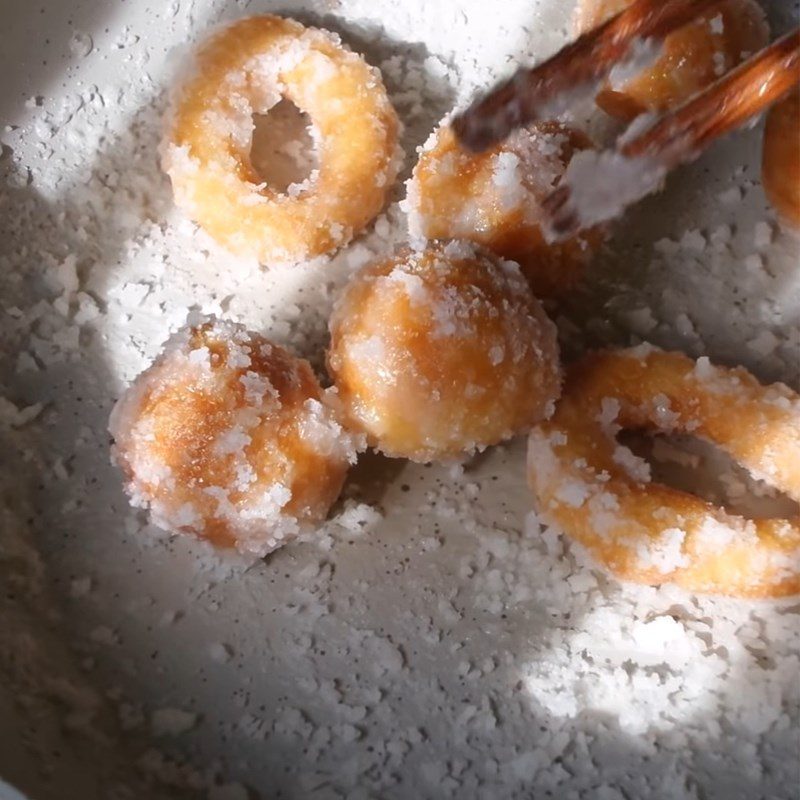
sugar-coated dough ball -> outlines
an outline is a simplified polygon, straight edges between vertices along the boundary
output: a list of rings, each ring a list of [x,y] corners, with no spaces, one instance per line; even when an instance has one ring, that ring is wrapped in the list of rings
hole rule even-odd
[[[661,112],[681,104],[716,81],[719,77],[768,44],[769,31],[763,11],[755,0],[728,0],[723,4],[712,9],[665,38],[662,53],[654,63],[631,76],[631,70],[621,67],[597,97],[597,103],[612,116],[629,120],[646,111]],[[579,33],[588,31],[632,4],[634,0],[580,0],[576,20]]]
[[[234,546],[241,551],[263,556],[302,530],[302,526],[321,522],[340,493],[348,467],[356,458],[356,441],[339,425],[330,395],[323,392],[309,364],[280,347],[238,325],[209,318],[172,336],[156,362],[139,376],[113,409],[109,429],[114,438],[113,457],[125,474],[132,504],[149,509],[153,522],[170,531],[192,533],[221,546]]]
[[[554,296],[565,292],[576,284],[605,236],[601,228],[583,231],[567,241],[550,245],[545,241],[541,228],[542,211],[541,204],[559,182],[574,154],[593,145],[584,134],[552,121],[517,130],[503,142],[482,153],[472,153],[461,147],[449,125],[445,124],[436,130],[422,150],[407,188],[406,208],[412,237],[419,239],[463,239],[485,247],[503,258],[517,261],[537,297]]]
[[[762,182],[766,195],[784,222],[795,228],[800,229],[800,91],[795,91],[784,100],[774,106],[767,116],[764,138],[762,166]]]
[[[348,284],[333,313],[328,364],[351,426],[366,433],[368,443],[388,455],[420,461],[449,460],[502,441],[524,431],[551,413],[560,389],[559,353],[555,327],[531,292],[517,265],[478,251],[466,243],[456,242],[433,246],[421,252],[405,251],[367,267]]]

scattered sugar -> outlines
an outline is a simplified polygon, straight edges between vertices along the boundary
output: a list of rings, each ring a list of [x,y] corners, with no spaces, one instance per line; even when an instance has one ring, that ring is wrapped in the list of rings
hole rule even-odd
[[[753,239],[756,248],[762,250],[768,247],[772,243],[773,237],[773,229],[770,223],[764,221],[760,221],[755,224]]]
[[[630,477],[640,483],[648,483],[651,479],[651,471],[649,463],[644,459],[636,455],[628,448],[622,445],[617,445],[614,450],[613,455],[613,461],[624,469]]]
[[[20,428],[35,420],[41,413],[44,407],[42,403],[36,403],[23,407],[19,407],[6,398],[0,395],[0,425],[4,425],[13,428]]]
[[[675,527],[664,531],[657,537],[646,544],[641,542],[637,548],[638,563],[642,569],[655,569],[663,575],[667,575],[677,569],[689,565],[689,558],[683,551],[683,546],[686,536],[685,532]]]
[[[797,616],[784,608],[695,597],[671,589],[621,586],[590,568],[562,534],[533,512],[520,524],[530,500],[522,481],[519,450],[492,450],[461,478],[395,463],[386,485],[369,462],[353,481],[363,483],[364,501],[345,498],[344,511],[364,534],[350,545],[324,527],[312,549],[305,542],[237,571],[193,543],[142,536],[143,520],[132,514],[119,524],[119,475],[105,476],[104,436],[92,435],[79,453],[60,446],[61,433],[72,443],[79,425],[100,432],[110,399],[156,355],[167,333],[182,324],[188,307],[224,315],[290,343],[320,366],[331,295],[351,271],[404,238],[404,221],[395,204],[358,245],[321,265],[279,273],[224,254],[189,223],[174,218],[166,185],[152,159],[162,114],[139,89],[149,69],[128,68],[119,94],[111,72],[101,88],[82,89],[58,122],[50,98],[35,93],[27,110],[38,122],[2,132],[14,173],[1,195],[13,210],[2,258],[3,296],[21,312],[4,316],[2,330],[22,374],[3,385],[0,417],[15,440],[46,433],[45,476],[58,458],[67,470],[60,490],[92,512],[75,526],[63,517],[42,526],[48,574],[95,578],[69,618],[87,675],[73,686],[102,685],[97,663],[114,679],[109,694],[123,728],[142,733],[154,712],[123,699],[121,685],[145,684],[168,729],[190,733],[200,722],[170,715],[188,698],[203,714],[195,766],[149,749],[123,766],[144,774],[148,782],[123,794],[140,797],[180,794],[224,800],[248,797],[244,781],[270,797],[282,782],[308,797],[425,796],[511,797],[537,791],[557,797],[672,797],[783,796],[794,777],[780,746],[796,727]],[[730,253],[741,232],[713,222],[702,249],[681,246],[681,230],[669,232],[651,263],[636,266],[653,291],[624,328],[661,343],[683,313],[696,333],[685,346],[729,362],[767,358],[742,345],[771,330],[780,341],[768,358],[784,359],[776,374],[788,376],[793,306],[772,302],[773,248],[783,246],[782,231],[767,221],[743,232],[762,260]],[[404,5],[346,3],[336,14],[345,30],[356,17],[386,28],[389,39],[417,42],[420,30],[454,52],[454,64],[404,51],[383,58],[396,105],[419,143],[452,103],[494,80],[517,51],[521,24],[536,32],[524,57],[531,62],[561,43],[562,9],[522,3],[500,21],[491,5],[456,6],[428,27]],[[86,63],[109,54],[158,56],[152,36],[187,42],[206,24],[205,3],[173,3],[148,35],[113,24],[107,41],[98,29],[88,55],[84,41],[68,48]],[[19,661],[10,686],[40,714],[53,677],[64,679],[72,659],[55,642],[38,662],[29,647],[39,609],[17,638],[13,631],[18,609],[3,599],[3,642]],[[53,682],[54,713],[36,732],[43,771],[56,764],[43,737],[80,710],[84,693]],[[73,737],[68,752],[86,750],[93,771],[135,742],[105,728],[97,739]],[[25,536],[11,555],[11,575],[35,587],[38,555]],[[57,278],[38,308],[14,281],[43,273]],[[152,629],[141,648],[143,628],[178,607],[187,609],[186,631]],[[710,304],[730,315],[729,346],[709,337]],[[440,481],[444,485],[433,510],[419,510],[417,490]],[[236,642],[236,658],[215,667],[213,639]],[[143,591],[156,597],[127,618],[115,596],[141,599]],[[321,556],[332,561],[299,586],[298,573]],[[299,644],[293,657],[279,639],[288,623]],[[477,499],[457,494],[467,477],[481,487]],[[53,269],[72,252],[77,258],[63,272],[66,288]],[[774,281],[791,298],[792,276],[781,273]],[[591,512],[612,504],[595,494],[585,503]],[[3,515],[3,569],[8,562],[9,529]],[[106,485],[87,490],[79,484],[88,475]],[[19,426],[5,424],[30,408],[31,418]],[[655,559],[664,569],[671,557],[668,545]],[[123,123],[115,129],[108,120],[118,106]],[[436,723],[423,724],[415,712],[422,707]],[[741,312],[734,304],[736,286],[745,299]],[[367,636],[363,628],[374,623],[386,629]],[[36,592],[19,592],[25,602],[36,602]],[[259,403],[260,386],[252,385],[252,403]],[[153,71],[156,92],[167,84]],[[510,505],[495,509],[496,493]],[[269,693],[280,683],[286,699]]]
[[[173,708],[162,708],[153,712],[151,719],[151,728],[154,735],[158,737],[165,736],[179,736],[194,728],[198,721],[198,716],[194,713],[179,709]]]
[[[250,800],[251,796],[246,787],[238,783],[230,783],[226,784],[212,786],[208,791],[207,800]]]
[[[209,645],[208,651],[211,659],[216,662],[222,664],[229,662],[233,656],[233,650],[231,646],[224,643],[216,642]]]

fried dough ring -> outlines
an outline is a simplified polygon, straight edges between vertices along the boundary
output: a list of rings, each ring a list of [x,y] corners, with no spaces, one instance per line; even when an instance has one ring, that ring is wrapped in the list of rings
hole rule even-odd
[[[276,16],[259,16],[240,20],[210,38],[197,52],[194,75],[179,89],[162,149],[163,165],[172,182],[176,202],[218,242],[239,255],[256,257],[261,263],[294,262],[325,253],[350,241],[382,208],[399,168],[397,136],[400,125],[377,70],[343,46],[336,35]],[[318,150],[319,168],[305,181],[280,194],[264,184],[250,162],[254,113],[265,113],[284,97],[310,116]]]
[[[716,444],[758,478],[763,479],[793,499],[800,501],[800,397],[781,383],[765,387],[744,369],[712,367],[706,358],[694,362],[683,355],[644,346],[632,350],[591,354],[569,370],[564,394],[552,419],[537,426],[529,439],[528,478],[541,513],[588,549],[617,578],[648,584],[672,582],[692,591],[756,598],[785,596],[800,593],[800,518],[747,520],[690,494],[649,480],[648,465],[614,440],[619,427],[665,432],[686,432]]]

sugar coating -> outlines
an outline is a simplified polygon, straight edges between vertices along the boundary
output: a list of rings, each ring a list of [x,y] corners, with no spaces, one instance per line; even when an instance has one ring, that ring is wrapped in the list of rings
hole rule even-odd
[[[502,143],[481,154],[470,153],[460,148],[449,125],[445,121],[432,135],[420,152],[412,177],[407,183],[407,195],[403,205],[409,216],[409,229],[413,240],[454,239],[471,241],[519,264],[537,296],[558,295],[576,284],[605,236],[600,229],[583,231],[568,241],[555,244],[545,243],[540,226],[543,214],[541,203],[559,182],[573,154],[592,147],[586,135],[557,123],[545,123],[516,131]]]
[[[337,36],[275,15],[241,19],[208,39],[196,52],[193,74],[176,90],[172,112],[161,147],[163,168],[171,177],[176,204],[226,247],[238,255],[255,257],[262,263],[295,262],[326,253],[348,242],[381,210],[401,164],[397,140],[400,126],[377,71],[344,47]],[[264,183],[250,162],[254,114],[264,114],[285,97],[311,116],[311,135],[317,146],[319,166],[304,182],[290,185],[283,195]]]
[[[754,0],[728,0],[724,4],[712,8],[694,21],[667,36],[655,61],[630,74],[629,70],[612,81],[597,95],[596,102],[606,113],[629,121],[646,112],[661,112],[679,105],[714,82],[717,78],[742,62],[746,57],[767,45],[769,30],[764,13]],[[632,4],[633,0],[580,0],[575,19],[577,34],[593,28]]]
[[[746,520],[691,495],[651,481],[649,464],[615,441],[621,428],[644,429],[661,433],[690,432],[719,446],[752,473],[795,500],[800,500],[800,397],[782,384],[763,386],[745,370],[716,367],[705,357],[694,362],[682,354],[665,352],[649,347],[595,353],[574,364],[568,373],[564,393],[553,418],[536,426],[529,439],[528,478],[540,511],[591,552],[609,571],[622,579],[653,584],[672,582],[692,591],[748,597],[786,596],[800,592],[800,518]]]
[[[418,461],[451,459],[515,436],[546,416],[561,384],[555,328],[533,296],[517,266],[500,261],[462,242],[433,246],[421,252],[407,251],[373,264],[353,278],[336,305],[330,324],[331,336],[328,365],[349,419],[381,452]]]
[[[355,461],[359,441],[343,429],[333,407],[335,400],[321,389],[308,363],[238,324],[207,318],[173,335],[154,364],[138,377],[114,407],[108,428],[114,438],[113,459],[124,472],[132,505],[148,509],[154,522],[168,531],[192,533],[218,544],[261,556],[296,536],[303,528],[323,520],[338,495],[349,465]]]

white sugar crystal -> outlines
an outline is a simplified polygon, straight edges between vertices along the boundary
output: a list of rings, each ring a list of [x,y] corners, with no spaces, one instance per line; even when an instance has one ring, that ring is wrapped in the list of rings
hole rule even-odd
[[[590,495],[590,491],[588,485],[582,481],[566,479],[561,482],[555,495],[556,499],[569,506],[577,508],[583,505]]]
[[[761,221],[755,224],[753,240],[754,244],[758,249],[762,250],[768,247],[772,243],[773,237],[773,229],[770,223],[765,221]]]
[[[364,503],[349,503],[345,510],[334,519],[338,524],[352,534],[359,535],[372,531],[383,520],[383,516],[376,508]]]
[[[743,534],[735,531],[729,526],[712,518],[707,518],[697,533],[697,539],[698,545],[702,550],[713,553],[723,552],[728,545],[738,538],[743,540],[745,538]]]
[[[680,245],[683,250],[696,254],[702,254],[707,245],[707,241],[704,235],[698,229],[690,229],[685,231],[680,240]]]
[[[127,308],[133,308],[141,305],[150,293],[152,289],[151,285],[145,283],[127,282],[109,291],[109,295],[121,305]]]
[[[742,196],[741,189],[737,186],[732,186],[718,194],[718,198],[723,205],[734,205],[741,202]]]
[[[718,371],[708,357],[703,356],[697,359],[695,366],[693,371],[699,380],[712,380],[716,379],[718,375]]]
[[[209,790],[207,796],[207,800],[250,800],[251,795],[243,785],[238,783],[228,783],[222,785],[212,786]]]
[[[191,364],[194,364],[209,368],[211,367],[211,355],[209,349],[205,346],[189,351],[188,359]]]
[[[664,531],[659,535],[646,543],[641,543],[637,548],[637,556],[640,568],[645,569],[654,569],[665,575],[689,564],[689,557],[683,553],[683,546],[686,536],[685,532],[677,528],[672,528]]]
[[[754,339],[750,340],[747,344],[748,349],[758,356],[764,358],[774,353],[779,346],[781,342],[773,333],[767,330],[762,330]]]
[[[215,452],[221,455],[240,453],[251,443],[252,439],[242,429],[237,427],[224,432],[218,437],[214,445]]]
[[[654,317],[651,309],[647,307],[643,307],[626,313],[625,318],[633,331],[640,335],[646,335],[652,331],[657,325],[657,321]]]
[[[408,271],[401,266],[397,266],[389,275],[387,279],[397,283],[403,287],[410,301],[414,304],[424,304],[429,302],[429,294],[424,282],[418,275]]]
[[[498,345],[490,348],[489,352],[489,356],[490,362],[493,366],[496,366],[503,362],[505,355],[505,349],[502,345]]]
[[[675,317],[674,325],[677,332],[683,337],[691,337],[695,335],[695,328],[690,318],[684,313],[680,313]]]
[[[171,521],[174,526],[179,528],[184,527],[191,527],[203,529],[203,521],[202,517],[195,507],[190,502],[186,502],[176,509],[170,516]]]
[[[91,36],[87,33],[75,31],[70,39],[69,44],[70,53],[79,58],[83,58],[89,55],[93,49],[93,41]]]
[[[70,583],[70,596],[74,598],[84,597],[90,593],[92,589],[92,581],[90,577],[83,577],[79,578],[74,578]]]
[[[641,483],[648,483],[651,478],[651,471],[649,463],[642,458],[636,455],[628,448],[622,445],[618,445],[615,449],[613,455],[613,461],[617,464],[623,467],[630,477]]]
[[[525,189],[521,182],[518,172],[520,161],[519,157],[513,153],[504,151],[494,156],[494,168],[492,176],[492,183],[498,191],[501,208],[507,211],[515,209],[525,199]]]
[[[651,354],[658,352],[658,349],[648,342],[643,342],[638,345],[627,349],[624,353],[627,356],[644,362]]]
[[[616,90],[621,90],[629,81],[651,65],[658,56],[661,50],[659,43],[653,39],[636,38],[629,53],[625,59],[615,64],[608,76],[610,86]],[[634,136],[632,132],[626,131],[627,136]],[[636,125],[638,118],[631,125]]]
[[[119,644],[119,638],[117,634],[107,626],[100,625],[96,627],[90,632],[89,637],[91,641],[108,646]]]
[[[660,393],[653,396],[652,403],[652,413],[653,419],[656,424],[661,430],[668,431],[674,430],[678,427],[680,420],[680,414],[672,409],[670,399],[665,395]]]
[[[221,664],[229,662],[233,655],[233,650],[230,645],[223,643],[218,642],[210,644],[208,649],[209,655],[213,661]]]
[[[761,272],[764,268],[764,262],[762,257],[757,253],[746,256],[744,260],[744,265],[748,271],[755,273]]]
[[[233,344],[230,344],[226,360],[227,366],[231,369],[245,369],[251,366],[251,359],[247,347],[238,347]]]
[[[180,709],[174,708],[161,708],[153,712],[151,716],[151,728],[154,735],[158,737],[165,736],[179,736],[191,730],[197,723],[198,719],[197,714]]]
[[[30,353],[23,351],[17,355],[16,370],[17,373],[32,372],[39,372],[39,365]]]
[[[0,395],[0,424],[12,428],[20,428],[37,418],[41,413],[44,407],[41,403],[37,403],[23,407],[18,407],[12,402]]]
[[[372,336],[348,343],[348,354],[356,363],[360,362],[371,368],[375,365],[382,363],[387,354],[386,346],[382,338],[378,335]]]
[[[616,398],[606,397],[601,400],[601,408],[600,413],[596,416],[598,421],[605,432],[614,437],[621,427],[616,423],[621,409],[620,401]]]

